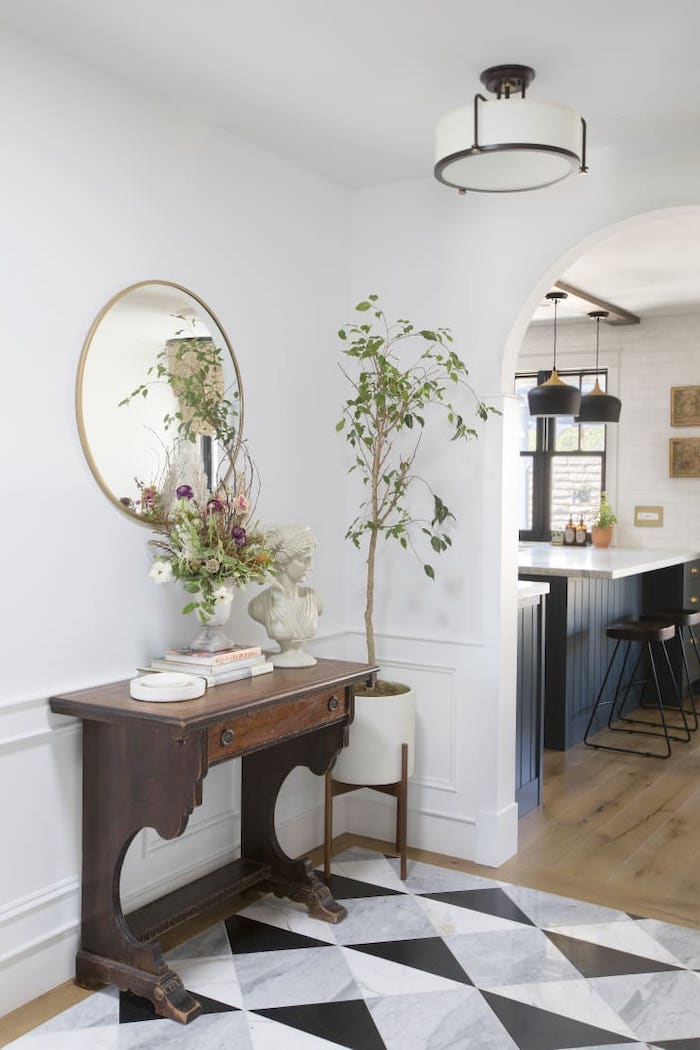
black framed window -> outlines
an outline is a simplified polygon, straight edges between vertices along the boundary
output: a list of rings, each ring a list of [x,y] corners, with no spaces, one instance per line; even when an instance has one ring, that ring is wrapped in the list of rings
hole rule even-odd
[[[570,517],[577,523],[582,517],[588,528],[598,510],[601,492],[605,489],[606,447],[606,425],[602,423],[576,423],[573,417],[533,418],[528,414],[527,391],[549,378],[549,371],[515,374],[515,393],[521,400],[519,510],[520,539],[528,540],[550,540],[552,531],[563,531]],[[576,370],[559,372],[566,383],[579,387],[583,395],[591,391],[597,377],[602,390],[607,389],[607,371]]]

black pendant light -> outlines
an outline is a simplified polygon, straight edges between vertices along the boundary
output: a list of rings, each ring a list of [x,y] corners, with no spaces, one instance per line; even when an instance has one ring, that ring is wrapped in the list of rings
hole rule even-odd
[[[564,383],[558,376],[556,367],[557,325],[557,307],[560,300],[567,298],[567,293],[559,291],[547,293],[546,298],[554,302],[554,329],[553,352],[553,366],[550,378],[543,383],[531,389],[528,393],[528,403],[530,415],[535,417],[576,416],[579,411],[582,399],[578,388]]]
[[[620,399],[603,391],[600,387],[597,374],[592,391],[581,398],[581,406],[576,421],[584,423],[617,423],[620,417],[621,409],[621,403]],[[596,321],[596,374],[599,367],[599,341],[600,321],[608,316],[608,311],[592,311],[588,315]]]

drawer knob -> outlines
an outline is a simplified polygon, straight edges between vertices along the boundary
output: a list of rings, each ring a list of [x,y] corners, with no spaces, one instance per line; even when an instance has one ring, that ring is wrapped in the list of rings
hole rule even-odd
[[[690,597],[690,603],[693,604],[697,604],[699,599],[698,598],[697,596],[694,596]]]
[[[700,569],[696,566],[692,566],[690,570],[690,574],[693,575],[697,575],[700,571]]]
[[[234,732],[231,728],[226,728],[221,734],[220,738],[220,742],[222,746],[228,746],[232,744],[234,740]]]
[[[339,702],[337,696],[331,696],[328,701],[328,707],[329,711],[334,711],[338,708]]]

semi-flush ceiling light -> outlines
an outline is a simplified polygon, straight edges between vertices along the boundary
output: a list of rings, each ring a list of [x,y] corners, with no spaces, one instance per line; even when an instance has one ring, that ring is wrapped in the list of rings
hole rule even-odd
[[[597,373],[596,375],[595,384],[591,392],[581,397],[581,405],[576,422],[615,423],[619,421],[621,410],[621,403],[620,399],[603,391],[600,387]],[[596,320],[596,374],[599,368],[599,341],[600,321],[608,316],[608,311],[591,311],[588,316]]]
[[[559,301],[567,298],[567,293],[561,292],[551,292],[545,297],[554,303],[553,367],[550,378],[543,383],[531,389],[528,393],[528,403],[530,415],[538,417],[569,416],[577,416],[581,403],[581,395],[579,389],[565,383],[559,378],[556,367],[557,331],[557,310]]]
[[[480,92],[474,96],[473,104],[453,110],[442,117],[437,126],[435,176],[440,182],[464,192],[468,190],[480,192],[514,192],[541,188],[561,180],[573,171],[586,172],[586,122],[567,106],[526,100],[526,90],[536,74],[532,67],[508,64],[491,67],[481,74],[481,81],[497,98],[488,101]]]

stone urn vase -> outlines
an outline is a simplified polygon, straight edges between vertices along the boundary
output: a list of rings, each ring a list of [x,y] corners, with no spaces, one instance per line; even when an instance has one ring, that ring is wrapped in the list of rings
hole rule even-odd
[[[190,644],[189,649],[208,652],[215,652],[231,648],[234,643],[227,635],[223,629],[230,616],[234,593],[234,583],[231,579],[223,582],[214,590],[221,592],[215,600],[213,613],[208,614],[201,609],[197,609],[196,613],[201,628],[199,634]]]
[[[593,526],[591,530],[591,540],[594,547],[601,548],[606,548],[610,545],[612,538],[613,530],[612,526],[604,527],[597,527]]]

